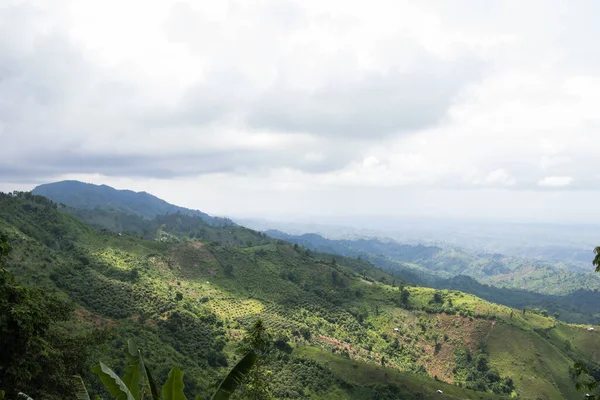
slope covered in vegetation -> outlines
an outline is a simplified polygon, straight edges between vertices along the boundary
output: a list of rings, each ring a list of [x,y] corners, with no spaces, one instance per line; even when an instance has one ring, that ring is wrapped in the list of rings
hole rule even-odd
[[[552,315],[557,314],[563,321],[579,323],[600,323],[600,313],[596,304],[600,303],[600,275],[593,273],[591,266],[587,273],[578,272],[545,264],[541,262],[506,256],[499,254],[473,254],[462,250],[444,249],[436,246],[410,245],[376,239],[338,240],[328,239],[316,234],[291,235],[275,230],[265,231],[269,236],[295,243],[317,251],[323,251],[361,258],[411,283],[432,287],[465,291],[476,295],[490,301],[521,309],[526,308],[536,308],[545,310]]]
[[[133,336],[162,382],[173,364],[183,369],[187,395],[206,395],[240,356],[236,349],[244,331],[260,318],[272,333],[279,352],[269,363],[269,389],[275,398],[388,399],[437,398],[440,389],[448,399],[493,398],[515,395],[525,398],[571,399],[581,396],[569,371],[575,361],[591,358],[600,343],[600,336],[583,326],[569,325],[539,314],[510,309],[458,291],[411,286],[361,260],[314,252],[241,227],[205,225],[187,229],[186,216],[160,225],[165,235],[148,240],[124,233],[95,231],[44,198],[28,194],[0,195],[0,229],[8,235],[13,251],[7,265],[20,281],[47,289],[73,302],[77,307],[73,330],[95,327],[109,328],[113,335],[91,355],[122,373],[121,348]],[[203,236],[184,234],[203,228]],[[85,381],[94,382],[93,377],[83,371]],[[97,381],[90,389],[102,390]]]

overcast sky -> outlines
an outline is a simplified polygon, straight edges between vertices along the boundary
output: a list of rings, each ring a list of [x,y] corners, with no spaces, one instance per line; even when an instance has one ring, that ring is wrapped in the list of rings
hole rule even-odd
[[[27,190],[40,183],[69,179],[147,191],[169,201],[219,215],[289,218],[325,215],[396,215],[503,218],[514,220],[600,220],[600,54],[598,50],[600,1],[401,1],[267,0],[263,1],[77,0],[20,1],[3,0],[0,11],[0,191]]]

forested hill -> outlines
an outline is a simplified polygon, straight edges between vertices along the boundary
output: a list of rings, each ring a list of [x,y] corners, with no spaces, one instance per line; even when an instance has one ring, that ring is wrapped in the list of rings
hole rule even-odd
[[[360,238],[352,240],[346,239],[334,240],[325,238],[319,234],[310,233],[299,235],[290,235],[277,230],[268,230],[264,232],[270,236],[292,242],[301,244],[319,251],[330,252],[342,254],[355,257],[370,254],[381,254],[399,261],[418,263],[425,263],[444,251],[442,248],[436,246],[416,245],[403,244],[392,240],[370,239]]]
[[[213,217],[203,212],[173,205],[157,197],[145,192],[136,192],[128,190],[118,190],[106,185],[97,185],[71,180],[45,184],[38,186],[32,190],[33,194],[44,196],[57,203],[61,203],[74,208],[87,210],[96,209],[107,209],[119,211],[149,219],[155,218],[156,216],[174,213],[180,213],[199,217],[210,224],[234,224],[228,219]]]
[[[430,275],[445,278],[460,275],[466,275],[474,278],[483,283],[488,283],[496,286],[523,289],[545,294],[563,295],[583,289],[594,290],[600,289],[600,276],[594,273],[591,265],[592,249],[589,250],[587,270],[570,267],[564,264],[488,252],[468,250],[449,245],[443,247],[418,244],[406,244],[384,238],[329,239],[313,233],[298,235],[291,235],[275,230],[267,230],[266,233],[273,237],[304,245],[314,250],[334,252],[350,256],[377,257],[396,261],[408,268],[418,266]]]
[[[600,356],[595,350],[600,346],[600,335],[586,326],[570,325],[531,311],[524,312],[495,304],[465,293],[407,285],[394,276],[356,258],[315,252],[239,226],[213,226],[193,216],[172,214],[162,223],[154,225],[160,233],[141,238],[137,235],[93,229],[47,199],[27,193],[0,194],[0,231],[7,235],[12,251],[6,265],[19,282],[60,295],[75,306],[75,314],[60,328],[72,334],[93,329],[109,329],[110,337],[92,350],[88,365],[100,360],[122,373],[124,362],[121,353],[127,339],[135,338],[158,381],[163,382],[174,363],[183,370],[187,398],[208,397],[213,387],[240,357],[237,350],[244,331],[260,318],[272,335],[277,351],[264,367],[267,378],[263,381],[274,398],[319,399],[436,399],[441,397],[451,399],[497,399],[515,397],[526,399],[575,399],[583,396],[576,391],[572,365],[577,361],[585,361],[595,372]],[[31,385],[19,388],[35,398],[53,399],[74,397],[61,394],[38,396],[35,388],[45,379],[44,371],[31,370]],[[99,380],[86,369],[80,371],[90,391],[101,393]],[[247,398],[244,386],[236,398]]]
[[[517,308],[539,308],[568,322],[585,323],[600,323],[600,310],[596,305],[600,303],[600,276],[594,273],[590,263],[589,273],[570,271],[561,266],[554,266],[538,261],[508,256],[496,253],[477,253],[451,248],[446,249],[436,246],[402,244],[389,239],[367,238],[351,239],[329,239],[317,234],[292,235],[276,230],[266,230],[269,236],[304,246],[312,250],[335,253],[353,257],[359,257],[411,283],[438,288],[459,290],[474,294],[487,300]]]

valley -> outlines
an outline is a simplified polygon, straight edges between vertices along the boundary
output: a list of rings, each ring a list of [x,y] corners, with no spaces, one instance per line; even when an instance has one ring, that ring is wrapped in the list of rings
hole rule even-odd
[[[571,399],[583,396],[575,388],[573,364],[581,360],[596,368],[600,334],[587,326],[570,324],[540,310],[510,308],[452,288],[435,284],[421,286],[393,268],[380,267],[372,258],[330,249],[316,248],[288,237],[284,240],[228,222],[177,212],[147,218],[110,207],[87,209],[53,203],[44,198],[26,193],[0,195],[0,230],[7,235],[12,251],[7,266],[20,282],[39,287],[73,303],[76,309],[70,328],[80,332],[103,328],[110,332],[108,340],[94,347],[91,358],[122,369],[121,351],[128,338],[134,338],[161,382],[174,364],[183,369],[186,395],[207,397],[210,389],[239,357],[236,348],[245,331],[260,318],[280,349],[269,365],[269,390],[275,398],[386,399],[391,398],[420,399],[438,398],[440,389],[446,398],[465,399],[517,397],[525,399]],[[103,392],[94,375],[84,371],[83,376],[95,393]],[[421,266],[407,270],[430,279],[432,266]]]

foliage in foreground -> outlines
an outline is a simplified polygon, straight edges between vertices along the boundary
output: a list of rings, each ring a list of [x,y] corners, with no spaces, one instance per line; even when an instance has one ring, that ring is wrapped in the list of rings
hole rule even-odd
[[[113,370],[101,362],[92,371],[97,374],[107,392],[116,400],[187,400],[184,391],[183,372],[176,366],[169,372],[167,381],[163,384],[160,393],[152,373],[146,365],[142,355],[134,343],[130,340],[125,354],[129,364],[125,369],[123,377],[119,377]],[[211,400],[228,400],[242,382],[244,382],[260,357],[251,349],[230,371],[220,384],[213,395]],[[81,376],[75,374],[69,392],[75,392],[75,398],[79,400],[91,400],[90,396]],[[17,392],[14,397],[19,398],[33,399],[21,392]],[[0,400],[6,400],[6,393],[0,390]],[[201,399],[198,395],[195,399]]]
[[[133,341],[129,340],[125,354],[128,364],[121,379],[111,368],[100,362],[93,370],[102,382],[105,388],[114,399],[121,400],[187,400],[184,390],[183,372],[175,365],[169,373],[167,381],[163,384],[160,393],[152,373],[144,361],[142,354]],[[272,351],[273,347],[271,336],[266,330],[260,318],[248,331],[240,347],[245,353],[238,363],[233,367],[221,382],[212,396],[212,400],[228,400],[241,384],[246,383],[246,394],[249,398],[258,399],[265,398],[266,388],[263,375],[259,371],[260,360],[267,358]],[[81,377],[75,376],[78,386],[78,399],[90,399]]]
[[[578,390],[584,390],[593,392],[598,390],[600,386],[600,368],[592,363],[583,361],[579,361],[574,364],[573,373],[575,377],[588,376],[583,382],[578,382],[576,386]],[[594,250],[595,257],[592,262],[596,272],[600,272],[600,246],[596,246]],[[591,400],[595,400],[599,398],[599,396],[593,394],[587,393],[585,397]]]
[[[37,397],[51,400],[64,398],[63,394],[71,392],[72,381],[69,377],[74,374],[79,374],[87,369],[88,348],[94,343],[101,340],[101,331],[89,335],[85,334],[73,335],[57,323],[69,319],[72,310],[68,304],[38,289],[29,289],[18,284],[12,274],[3,267],[11,249],[5,235],[0,234],[0,381],[7,397],[12,398],[19,395],[20,391],[27,388],[28,393]]]
[[[183,372],[176,366],[169,372],[167,381],[163,384],[160,392],[151,372],[144,362],[143,356],[130,339],[126,353],[126,357],[129,363],[125,370],[122,379],[110,368],[101,362],[93,369],[102,382],[105,388],[114,399],[141,400],[145,399],[154,400],[187,400],[184,391]],[[253,351],[249,351],[230,371],[221,383],[212,397],[213,400],[228,400],[233,393],[250,372],[257,361],[258,357]],[[78,399],[90,399],[83,383],[79,384]],[[75,380],[82,381],[77,376]]]

